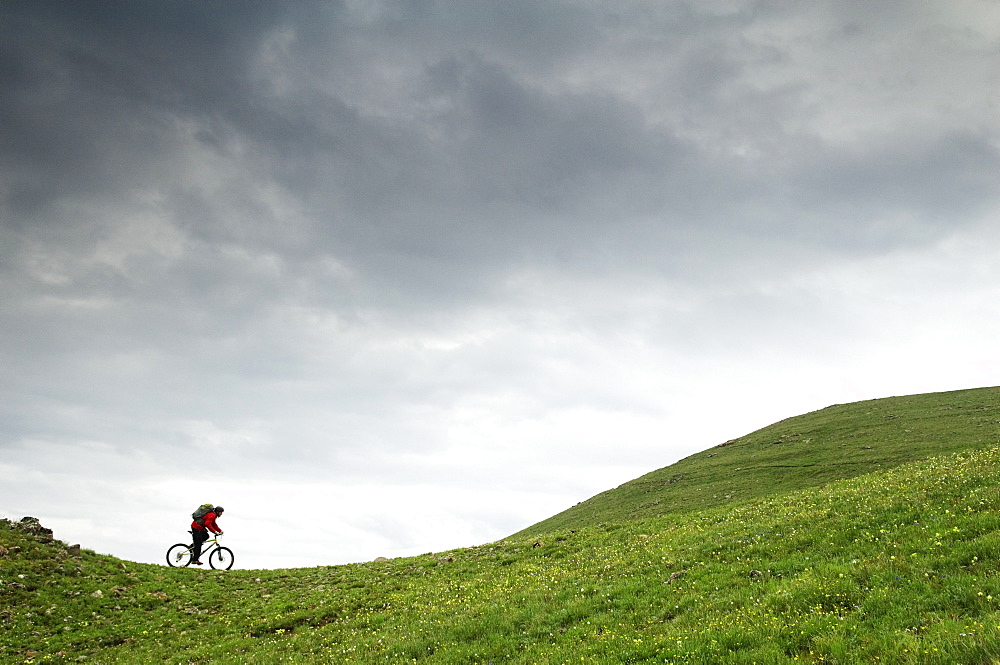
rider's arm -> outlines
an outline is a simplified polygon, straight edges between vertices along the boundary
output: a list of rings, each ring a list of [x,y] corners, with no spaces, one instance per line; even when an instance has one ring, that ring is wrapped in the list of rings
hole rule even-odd
[[[205,524],[206,528],[213,533],[218,534],[223,534],[222,530],[217,526],[215,513],[210,513],[207,517],[206,515]]]

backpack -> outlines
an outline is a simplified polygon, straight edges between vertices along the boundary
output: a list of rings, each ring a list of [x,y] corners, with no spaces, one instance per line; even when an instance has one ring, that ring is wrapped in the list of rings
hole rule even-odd
[[[195,522],[201,526],[204,526],[204,516],[213,511],[214,507],[213,504],[208,503],[200,505],[197,510],[192,513],[192,517]]]

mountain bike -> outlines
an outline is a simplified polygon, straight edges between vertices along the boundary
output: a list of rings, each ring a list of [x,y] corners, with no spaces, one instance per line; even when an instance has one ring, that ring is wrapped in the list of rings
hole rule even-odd
[[[221,546],[218,540],[220,534],[216,534],[213,538],[206,540],[203,544],[202,557],[208,555],[208,562],[211,568],[227,570],[231,568],[234,562],[233,552],[227,547]],[[190,566],[193,550],[193,544],[178,543],[168,548],[166,558],[168,565],[172,567],[186,567]]]

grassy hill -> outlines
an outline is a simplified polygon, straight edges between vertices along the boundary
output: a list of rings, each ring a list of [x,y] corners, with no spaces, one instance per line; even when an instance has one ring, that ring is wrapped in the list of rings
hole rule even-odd
[[[702,455],[698,474],[659,487],[690,487],[691,495],[674,490],[672,502],[654,517],[616,497],[617,514],[641,516],[590,523],[596,511],[568,528],[435,554],[370,563],[293,570],[216,572],[137,564],[67,547],[26,523],[0,522],[0,662],[190,663],[276,663],[280,662],[473,664],[570,663],[1000,663],[1000,453],[994,389],[850,404],[789,420]],[[756,460],[762,478],[775,478],[782,488],[744,481],[733,466],[730,480],[711,478],[709,464],[734,451],[742,453],[741,470]],[[824,447],[839,448],[842,462],[854,461],[852,478],[834,479],[837,455],[820,454]],[[806,458],[788,451],[782,475],[773,456],[795,445]],[[715,487],[748,492],[720,503]],[[768,443],[773,434],[799,434],[797,442]],[[848,420],[863,426],[853,432],[867,442],[856,446]],[[900,442],[908,441],[914,460],[907,462]],[[882,455],[866,457],[880,443]]]
[[[994,446],[1000,443],[1000,388],[978,389],[871,400],[836,406],[788,419],[694,455],[605,492],[515,534],[515,538],[555,530],[697,510],[786,493],[946,453]]]

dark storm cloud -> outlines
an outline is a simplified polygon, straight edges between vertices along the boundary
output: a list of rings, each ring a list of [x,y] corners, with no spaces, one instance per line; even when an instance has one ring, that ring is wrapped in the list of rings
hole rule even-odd
[[[10,218],[23,224],[33,207],[71,197],[120,196],[140,187],[158,191],[178,228],[195,239],[276,251],[292,260],[331,252],[371,277],[399,288],[440,292],[444,284],[431,278],[445,265],[470,288],[519,261],[591,254],[610,235],[626,233],[637,239],[625,263],[657,261],[675,228],[745,228],[768,235],[800,232],[781,219],[761,220],[754,210],[783,204],[822,238],[848,245],[850,237],[894,215],[912,215],[919,225],[937,210],[970,207],[992,195],[998,158],[987,136],[918,137],[924,147],[879,138],[863,148],[833,145],[794,127],[805,91],[823,83],[807,79],[769,91],[754,82],[753,68],[788,63],[780,45],[754,46],[741,31],[776,10],[714,14],[683,5],[655,15],[663,40],[631,40],[647,49],[621,65],[647,66],[658,57],[678,57],[677,64],[649,82],[680,116],[658,123],[618,90],[567,86],[564,71],[610,36],[609,18],[575,4],[488,6],[480,10],[431,4],[373,4],[355,12],[339,4],[246,6],[237,12],[211,6],[136,4],[123,8],[40,12],[11,23],[11,111],[4,144],[17,166],[6,174]],[[213,155],[221,168],[239,163],[245,177],[208,189],[177,174],[189,149]],[[301,208],[303,233],[279,234],[258,189],[269,182],[291,196]],[[614,19],[623,33],[641,30],[627,7]],[[729,144],[749,146],[751,155],[718,151]]]
[[[131,176],[147,175],[157,162],[156,157],[170,146],[169,121],[179,113],[210,114],[219,97],[240,82],[246,49],[236,41],[248,37],[247,48],[256,42],[253,23],[240,18],[253,15],[239,12],[227,17],[207,10],[208,5],[179,5],[175,3],[14,3],[6,6],[3,30],[5,53],[3,150],[9,159],[5,182],[20,174],[12,193],[15,203],[122,187]],[[19,216],[31,210],[18,207],[11,211]]]
[[[230,5],[184,3],[6,4],[1,134],[5,244],[13,250],[4,266],[14,303],[30,294],[76,305],[62,310],[33,305],[31,345],[61,336],[54,327],[117,346],[231,335],[267,319],[266,302],[332,308],[347,326],[361,309],[380,308],[389,317],[503,298],[507,276],[525,267],[557,266],[570,272],[633,271],[693,282],[728,272],[719,260],[761,270],[751,255],[786,251],[868,253],[932,241],[972,220],[996,200],[1000,160],[987,117],[968,127],[892,126],[892,113],[917,113],[878,108],[878,91],[866,89],[867,54],[884,50],[864,37],[886,31],[885,21],[860,4],[817,15],[813,44],[781,37],[790,23],[816,18],[771,5],[622,4],[613,8],[569,3],[512,3],[459,6],[431,3],[285,3]],[[858,93],[841,64],[826,66],[823,44],[853,55],[866,102],[836,120],[845,125],[838,136],[822,119],[839,111],[834,92]],[[854,135],[884,112],[891,121],[885,129]]]
[[[419,44],[429,18],[411,25],[391,12],[339,39],[351,18],[333,6],[260,16],[250,13],[233,23],[205,9],[180,12],[139,4],[120,11],[37,13],[10,24],[13,62],[4,148],[11,158],[5,173],[7,218],[14,229],[61,220],[52,237],[78,250],[102,241],[98,229],[122,223],[78,211],[117,204],[145,191],[189,242],[242,247],[252,252],[272,251],[294,263],[334,254],[375,282],[375,293],[421,288],[428,297],[456,289],[482,293],[484,279],[527,252],[549,254],[579,232],[589,202],[604,201],[608,211],[644,204],[637,193],[670,154],[663,137],[646,134],[639,112],[605,93],[555,94],[516,81],[509,69],[482,56],[466,32],[477,17],[470,15],[446,30],[457,42],[426,53],[423,63],[403,65],[409,79],[395,92],[385,73],[387,55],[398,53],[397,36]],[[310,64],[303,72],[295,61],[273,65],[293,68],[290,94],[275,94],[272,81],[259,79],[254,62],[267,39],[279,39],[282,29],[296,33],[285,57]],[[161,284],[176,276],[175,289],[211,298],[219,278],[248,286],[221,261],[200,277],[198,265],[178,265],[172,275],[150,274],[147,281]],[[194,150],[241,174],[214,187],[185,173]],[[277,218],[260,199],[260,188],[270,184],[293,197],[303,216],[295,222]],[[76,281],[86,291],[116,276],[89,273]],[[384,94],[399,108],[376,108]],[[540,31],[548,22],[524,20]],[[538,213],[557,224],[538,224]]]

